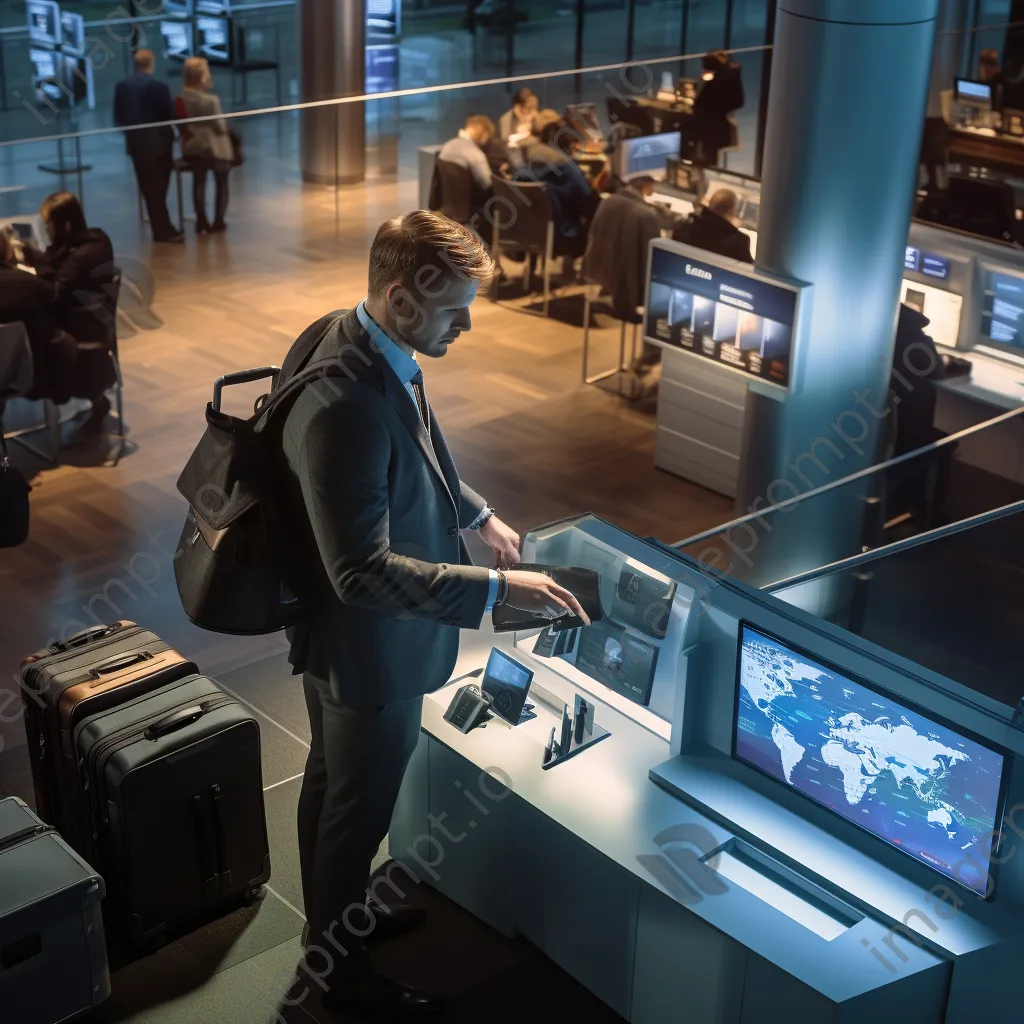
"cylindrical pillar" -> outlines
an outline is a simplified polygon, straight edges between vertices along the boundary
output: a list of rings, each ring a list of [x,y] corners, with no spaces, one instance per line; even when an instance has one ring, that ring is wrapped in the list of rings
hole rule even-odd
[[[914,196],[932,60],[938,0],[779,0],[764,162],[757,259],[759,269],[813,284],[811,317],[796,342],[791,363],[791,389],[785,401],[750,394],[738,501],[740,513],[781,501],[869,465],[876,458],[887,422],[888,388],[901,280]],[[830,505],[818,499],[774,518],[758,549],[760,579],[782,578],[859,551],[858,534],[864,529],[863,503],[847,493]]]
[[[300,0],[298,7],[300,48],[300,95],[303,102],[365,94],[365,0]],[[353,103],[302,110],[300,114],[302,180],[319,184],[350,184],[364,181],[366,138],[364,103]]]

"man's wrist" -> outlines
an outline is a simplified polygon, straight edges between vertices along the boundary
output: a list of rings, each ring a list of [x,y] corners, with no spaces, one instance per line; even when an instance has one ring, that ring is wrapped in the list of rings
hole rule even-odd
[[[494,516],[495,510],[489,506],[485,505],[475,520],[469,526],[470,531],[477,531]]]

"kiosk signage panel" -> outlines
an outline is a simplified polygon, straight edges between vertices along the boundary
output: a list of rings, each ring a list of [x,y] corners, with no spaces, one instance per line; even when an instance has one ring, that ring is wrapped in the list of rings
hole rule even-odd
[[[763,276],[746,265],[672,242],[655,241],[651,247],[645,335],[649,340],[666,343],[723,364],[753,377],[788,388],[794,330],[798,317],[799,289]]]
[[[28,0],[26,7],[30,41],[40,46],[53,47],[59,47],[62,41],[61,18],[61,12],[58,3],[51,0]]]
[[[951,270],[950,260],[908,245],[906,249],[905,262],[905,270],[938,280],[945,281],[949,279]]]
[[[983,897],[992,896],[992,835],[1001,825],[1010,754],[905,705],[745,623],[741,624],[733,734],[733,756]]]
[[[173,21],[161,21],[160,29],[164,50],[164,55],[166,59],[183,61],[192,54],[192,23]]]
[[[985,272],[984,296],[981,331],[983,341],[1019,353],[1024,352],[1024,278],[990,270]]]
[[[197,35],[197,49],[198,55],[206,58],[212,63],[229,63],[231,59],[230,34],[230,23],[226,18],[210,17],[197,17],[194,22]]]
[[[62,35],[62,51],[70,56],[85,57],[85,29],[84,16],[74,12],[62,11],[61,15]]]
[[[960,329],[963,300],[962,296],[913,281],[904,279],[902,287],[901,301],[926,316],[931,321],[925,332],[930,335],[937,345],[953,348],[957,346]]]

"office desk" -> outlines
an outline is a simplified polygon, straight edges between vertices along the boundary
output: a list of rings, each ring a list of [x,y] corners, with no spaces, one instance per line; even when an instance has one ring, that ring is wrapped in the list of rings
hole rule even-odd
[[[959,158],[967,162],[989,167],[999,167],[1016,171],[1024,170],[1024,138],[998,133],[991,129],[973,129],[950,127],[949,136],[949,155],[951,159]]]
[[[937,397],[935,427],[947,433],[952,434],[1018,408],[1024,408],[1024,365],[1010,362],[973,350],[964,354],[972,363],[971,377],[959,377],[937,382]],[[1024,414],[1019,418],[969,437],[958,443],[957,459],[1014,481],[1024,483]]]

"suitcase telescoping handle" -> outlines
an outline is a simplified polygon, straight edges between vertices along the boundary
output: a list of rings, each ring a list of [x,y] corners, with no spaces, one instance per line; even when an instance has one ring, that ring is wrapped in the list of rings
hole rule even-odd
[[[180,709],[154,723],[146,730],[145,735],[146,739],[153,740],[197,721],[204,715],[207,709],[199,704]]]
[[[213,411],[220,411],[223,388],[235,385],[257,381],[268,377],[272,378],[272,388],[276,386],[278,378],[281,372],[281,368],[276,366],[267,366],[256,368],[225,375],[215,379],[212,405]]]
[[[116,672],[135,664],[151,659],[152,655],[145,650],[131,654],[116,656],[98,664],[90,670],[90,676],[95,679],[99,679],[102,675]]]

